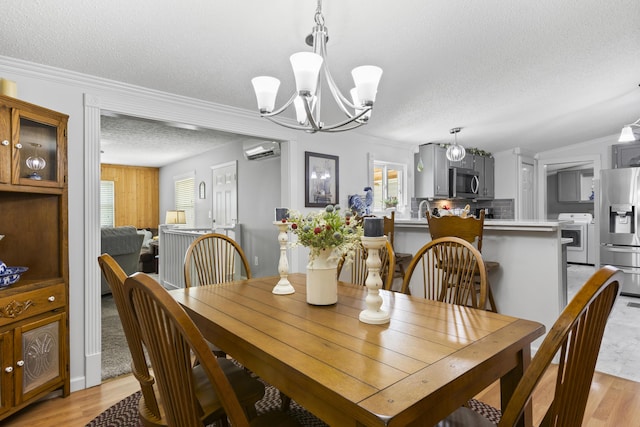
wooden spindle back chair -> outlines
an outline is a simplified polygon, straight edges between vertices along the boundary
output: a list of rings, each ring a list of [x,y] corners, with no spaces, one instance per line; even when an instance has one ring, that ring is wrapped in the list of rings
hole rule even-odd
[[[413,258],[406,272],[401,292],[409,294],[409,286],[414,278],[413,285],[418,286],[425,298],[455,304],[469,306],[476,308],[484,308],[487,296],[487,289],[486,272],[480,252],[467,241],[456,237],[444,237],[431,241],[422,247]],[[480,291],[478,296],[475,285],[475,274],[480,275]]]
[[[210,388],[209,394],[217,400],[221,413],[225,413],[234,427],[281,426],[294,426],[298,425],[283,412],[274,411],[250,420],[237,393],[247,387],[238,383],[239,376],[243,374],[250,381],[260,383],[241,370],[231,375],[226,374],[221,365],[223,359],[214,356],[200,331],[185,311],[161,285],[151,278],[139,272],[126,279],[125,286],[129,303],[141,331],[142,338],[147,347],[153,370],[156,376],[160,395],[164,403],[168,425],[178,427],[203,427],[202,410],[197,389],[198,385],[192,373],[191,354],[201,363],[197,366],[205,372]]]
[[[456,215],[447,215],[440,217],[433,217],[430,212],[426,213],[429,229],[432,239],[435,239],[447,236],[452,236],[461,238],[475,245],[479,252],[482,252],[483,235],[485,214],[482,209],[479,218],[469,217],[463,218]],[[487,277],[487,286],[489,309],[494,312],[498,311],[490,284]],[[488,273],[498,268],[499,262],[484,260],[485,267]],[[476,282],[479,282],[479,278],[477,278]]]
[[[617,297],[623,276],[622,272],[611,266],[604,266],[592,275],[564,309],[546,336],[515,389],[498,425],[500,427],[510,427],[516,424],[526,412],[525,407],[530,403],[533,392],[552,363],[558,363],[553,398],[546,410],[537,412],[544,414],[539,426],[580,427],[582,424],[598,355],[607,321]],[[488,419],[463,406],[441,422],[438,426],[492,426]]]
[[[384,247],[379,250],[379,255],[381,262],[380,275],[383,282],[383,289],[391,290],[393,284],[395,265],[395,257],[391,243],[387,240]],[[363,285],[364,285],[368,274],[366,260],[368,255],[367,251],[360,243],[356,248],[352,261],[349,265],[351,273],[348,282]],[[338,277],[340,278],[345,262],[344,256],[338,264]]]
[[[191,243],[185,256],[184,269],[185,287],[213,284],[227,283],[239,279],[240,272],[236,272],[236,260],[239,259],[245,272],[247,280],[251,278],[250,266],[242,249],[237,242],[227,236],[217,233],[209,233],[198,237]]]

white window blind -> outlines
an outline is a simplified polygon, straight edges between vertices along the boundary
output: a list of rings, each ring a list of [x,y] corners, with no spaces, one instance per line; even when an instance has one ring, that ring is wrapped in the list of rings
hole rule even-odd
[[[194,178],[187,178],[185,179],[179,179],[175,181],[175,208],[178,210],[184,210],[186,218],[186,227],[193,227],[195,223],[195,182]]]
[[[114,181],[106,181],[102,180],[100,183],[100,223],[101,227],[114,227]]]

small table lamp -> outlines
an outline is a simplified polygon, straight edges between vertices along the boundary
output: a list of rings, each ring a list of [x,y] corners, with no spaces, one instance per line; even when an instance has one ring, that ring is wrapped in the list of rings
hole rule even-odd
[[[186,214],[184,210],[170,210],[166,211],[165,224],[186,224]]]

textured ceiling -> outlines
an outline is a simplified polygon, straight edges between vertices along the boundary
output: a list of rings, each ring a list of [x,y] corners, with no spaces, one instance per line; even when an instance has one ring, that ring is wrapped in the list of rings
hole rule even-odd
[[[206,129],[183,129],[180,124],[173,124],[120,115],[103,114],[101,118],[101,163],[155,167],[160,167],[204,152],[229,143],[247,143],[253,141],[261,141],[260,139],[224,132]]]
[[[376,64],[384,69],[373,117],[359,132],[413,145],[440,140],[450,140],[449,128],[464,127],[458,138],[461,144],[495,152],[517,146],[536,152],[614,134],[640,116],[640,0],[524,0],[442,1],[324,0],[323,9],[330,37],[328,46],[330,69],[338,85],[348,93],[351,68],[363,64]],[[231,2],[196,0],[182,1],[152,0],[93,2],[72,0],[42,1],[0,0],[3,18],[0,28],[0,55],[12,57],[254,111],[255,100],[249,79],[256,75],[269,74],[282,79],[278,105],[287,99],[294,83],[288,60],[289,54],[309,48],[302,42],[312,27],[316,0],[248,0]]]

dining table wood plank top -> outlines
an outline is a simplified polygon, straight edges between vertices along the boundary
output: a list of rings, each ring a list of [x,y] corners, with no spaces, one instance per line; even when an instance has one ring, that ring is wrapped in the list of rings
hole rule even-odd
[[[366,287],[339,281],[337,304],[317,307],[306,303],[305,274],[291,274],[287,277],[296,291],[291,295],[279,295],[271,293],[280,276],[264,277],[218,285],[209,285],[169,291],[186,310],[206,338],[239,362],[331,426],[432,426],[495,381],[500,379],[503,409],[530,360],[530,343],[544,334],[544,326],[540,323],[461,306],[448,304],[394,292],[381,290],[382,308],[390,313],[390,322],[380,326],[359,321],[359,313],[365,308]],[[530,412],[521,425],[531,425]]]

